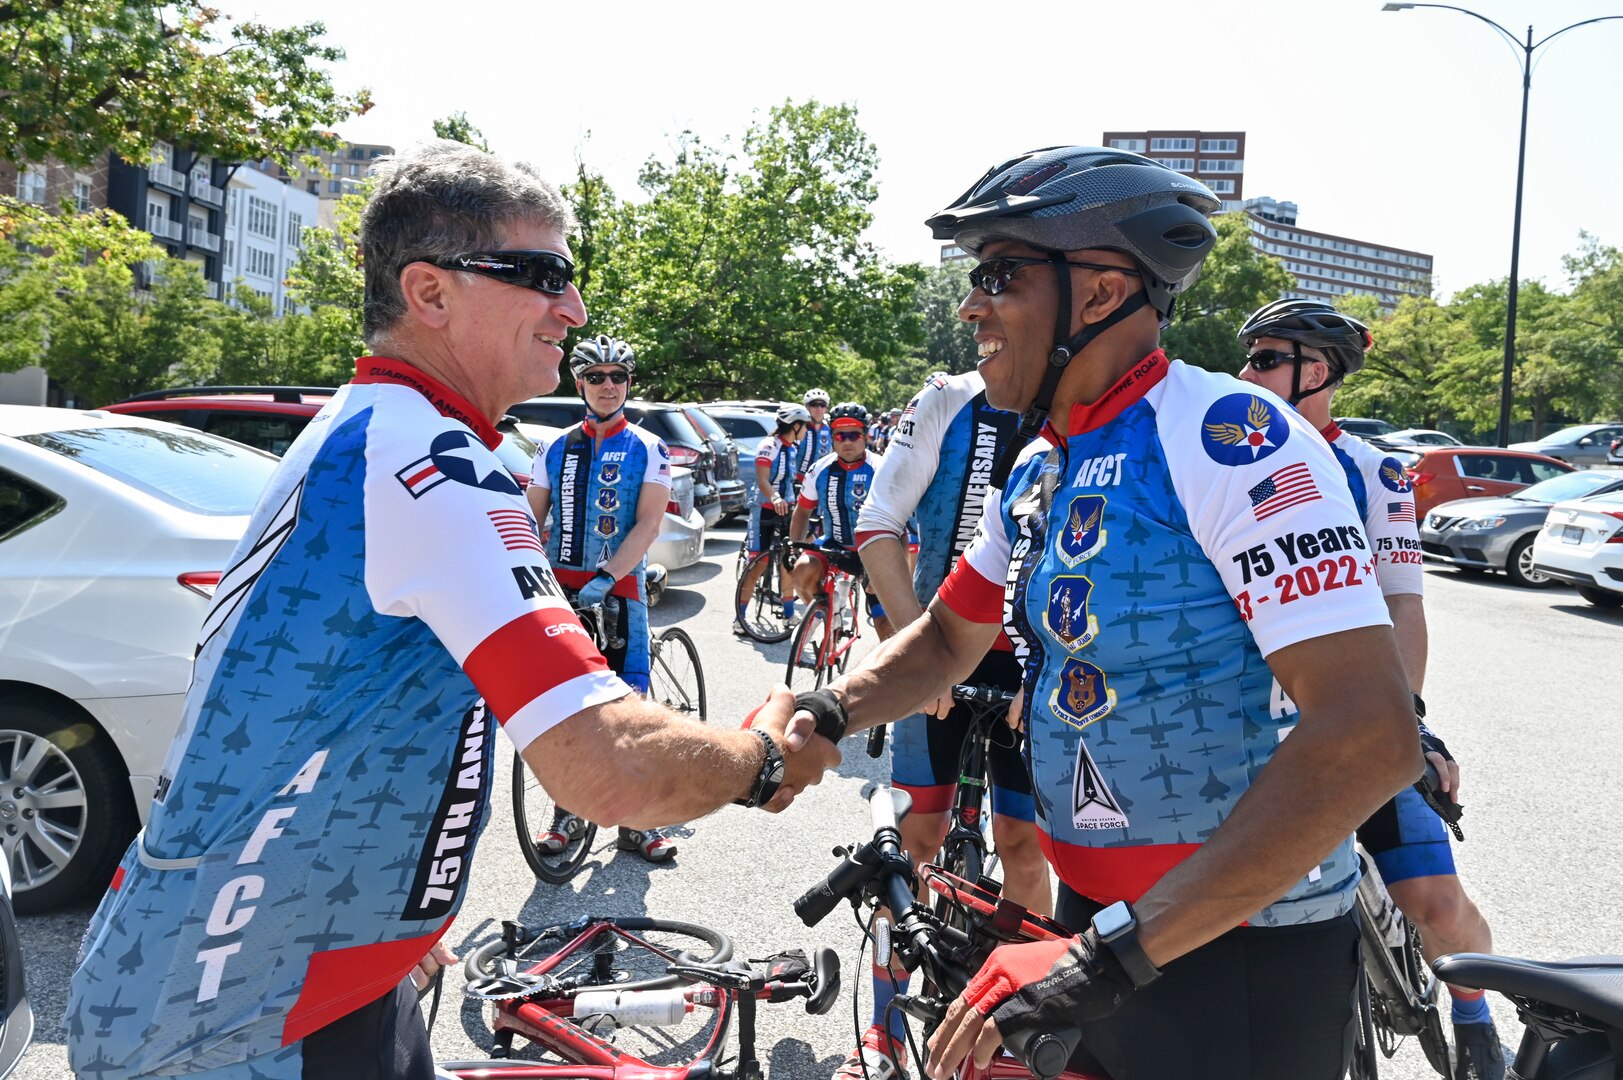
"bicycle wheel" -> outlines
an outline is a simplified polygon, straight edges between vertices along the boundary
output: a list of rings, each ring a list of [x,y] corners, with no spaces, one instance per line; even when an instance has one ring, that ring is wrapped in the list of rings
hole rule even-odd
[[[751,558],[735,589],[735,612],[739,612],[745,632],[753,639],[768,644],[780,642],[788,638],[793,628],[792,620],[784,616],[781,594],[784,588],[783,575],[774,550],[768,549]],[[746,594],[744,586],[758,565],[762,569],[752,589]]]
[[[581,867],[590,851],[597,831],[597,825],[582,819],[578,835],[559,853],[554,854],[543,851],[536,842],[540,834],[549,831],[557,815],[557,806],[516,751],[513,762],[512,790],[514,822],[522,853],[537,878],[548,883],[561,884],[569,881]]]
[[[791,690],[804,689],[816,689],[822,686],[829,672],[826,661],[830,653],[832,633],[828,602],[824,599],[813,604],[800,624],[795,634],[786,669],[785,682]]]
[[[697,649],[690,636],[679,627],[670,627],[661,631],[654,640],[650,658],[650,689],[652,697],[674,711],[702,722],[707,719],[706,689],[703,671]]]
[[[1374,1022],[1367,980],[1361,968],[1359,975],[1356,1003],[1355,1040],[1349,1071],[1349,1080],[1378,1080],[1378,1057],[1375,1037]]]

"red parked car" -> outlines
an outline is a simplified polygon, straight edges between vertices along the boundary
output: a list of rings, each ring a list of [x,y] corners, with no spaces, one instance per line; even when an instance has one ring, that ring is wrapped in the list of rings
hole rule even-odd
[[[1572,465],[1542,455],[1493,447],[1434,447],[1409,451],[1394,451],[1393,455],[1403,462],[1414,490],[1417,519],[1423,520],[1426,512],[1436,505],[1457,499],[1506,495],[1540,481],[1575,470]]]

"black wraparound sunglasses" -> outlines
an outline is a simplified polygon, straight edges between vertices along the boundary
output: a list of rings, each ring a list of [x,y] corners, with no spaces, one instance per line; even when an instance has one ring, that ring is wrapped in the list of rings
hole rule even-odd
[[[465,253],[429,260],[435,266],[478,274],[552,295],[563,295],[572,283],[575,271],[574,263],[564,255],[546,250],[531,249]]]
[[[1282,350],[1272,349],[1260,349],[1246,357],[1246,364],[1258,372],[1264,372],[1272,369],[1286,362],[1302,362],[1312,359],[1301,355],[1294,351],[1287,352]]]
[[[607,380],[618,386],[627,383],[630,378],[630,374],[622,370],[617,370],[612,372],[594,371],[586,372],[580,377],[589,384],[596,386],[601,385]]]
[[[988,295],[997,295],[1005,290],[1018,270],[1031,265],[1053,265],[1057,263],[1071,267],[1108,271],[1112,270],[1135,276],[1141,276],[1137,270],[1126,267],[1058,259],[1022,257],[998,257],[985,260],[974,267],[968,273],[972,287],[980,288]]]

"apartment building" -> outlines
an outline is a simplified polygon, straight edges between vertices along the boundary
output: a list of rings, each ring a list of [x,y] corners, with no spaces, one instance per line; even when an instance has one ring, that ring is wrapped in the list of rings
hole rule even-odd
[[[1385,311],[1392,311],[1404,295],[1430,295],[1433,260],[1429,254],[1306,229],[1297,224],[1298,210],[1296,203],[1263,197],[1246,200],[1241,207],[1250,225],[1252,246],[1279,259],[1294,279],[1295,289],[1289,296],[1333,302],[1344,295],[1373,296]]]
[[[136,164],[114,156],[110,158],[106,205],[153,235],[167,250],[169,255],[196,264],[205,279],[210,297],[221,297],[223,275],[222,238],[225,210],[225,186],[231,166],[162,141],[155,144],[150,160]]]
[[[319,202],[316,220],[310,223],[328,227],[332,225],[336,203],[343,195],[357,193],[375,158],[395,153],[395,147],[383,144],[365,144],[344,142],[332,151],[306,151],[320,159],[316,168],[307,168],[296,162],[291,170],[268,160],[252,163],[252,168],[270,174],[286,184],[316,196]]]
[[[1102,145],[1148,156],[1206,185],[1222,202],[1222,211],[1238,209],[1243,196],[1246,133],[1240,131],[1149,130],[1132,132],[1108,131],[1102,135]]]
[[[271,300],[275,314],[286,314],[294,309],[283,284],[298,256],[305,229],[318,223],[320,197],[304,188],[293,187],[256,168],[240,168],[232,175],[227,190],[222,252],[226,299],[234,300],[238,290],[250,289]]]

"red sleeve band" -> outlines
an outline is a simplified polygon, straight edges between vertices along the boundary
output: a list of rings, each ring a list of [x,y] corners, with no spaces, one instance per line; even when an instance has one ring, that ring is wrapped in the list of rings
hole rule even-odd
[[[938,597],[949,609],[967,621],[984,624],[1000,624],[1002,620],[1004,593],[1003,585],[993,582],[982,575],[965,559],[960,559],[939,590]]]

